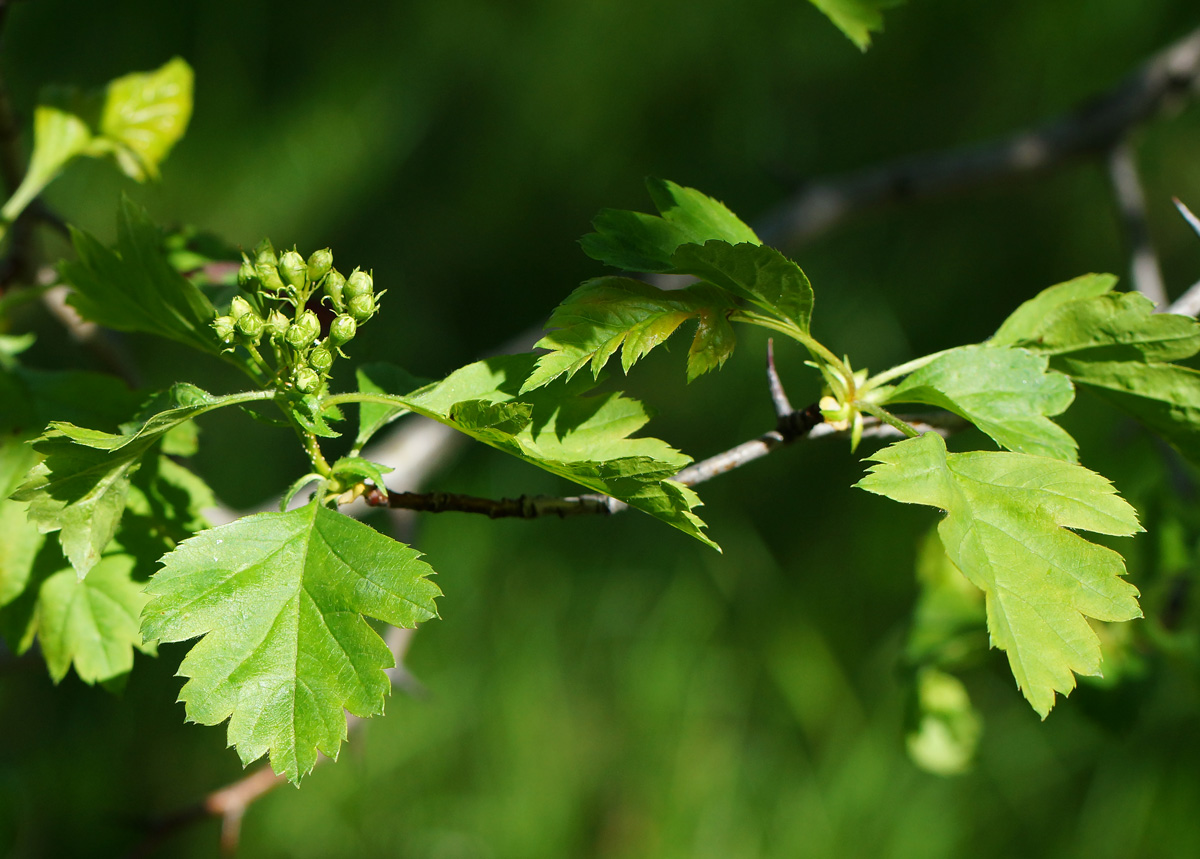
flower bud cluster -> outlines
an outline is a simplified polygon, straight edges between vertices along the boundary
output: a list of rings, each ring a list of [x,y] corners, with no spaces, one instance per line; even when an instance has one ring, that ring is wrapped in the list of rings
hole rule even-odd
[[[375,293],[372,275],[357,268],[346,278],[333,267],[333,254],[328,248],[316,251],[306,259],[294,249],[277,253],[269,241],[262,242],[252,255],[244,255],[237,277],[240,293],[232,299],[228,313],[215,319],[211,326],[228,351],[243,345],[259,365],[283,384],[305,395],[316,393],[324,384],[337,355],[344,355],[342,348],[354,338],[359,327],[377,313],[383,292]],[[317,313],[310,308],[316,300],[330,307],[336,314],[325,337]],[[258,350],[265,344],[275,361],[269,363]]]

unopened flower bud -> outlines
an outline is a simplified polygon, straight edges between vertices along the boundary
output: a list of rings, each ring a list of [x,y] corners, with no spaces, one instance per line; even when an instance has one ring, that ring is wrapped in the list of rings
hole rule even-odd
[[[351,297],[347,306],[348,313],[359,323],[366,322],[374,313],[376,309],[376,304],[373,296],[369,293]]]
[[[239,287],[247,291],[253,291],[257,286],[257,274],[254,265],[248,258],[243,255],[243,261],[238,271],[237,280]]]
[[[285,335],[286,342],[297,350],[305,349],[314,343],[320,335],[320,324],[315,312],[305,310],[300,316],[289,328]]]
[[[278,269],[279,273],[284,281],[299,290],[305,286],[307,275],[307,266],[302,256],[294,250],[283,253],[280,258]]]
[[[352,299],[358,296],[367,295],[371,295],[373,291],[373,279],[369,274],[360,270],[356,269],[347,280],[344,289],[344,293],[347,299]]]
[[[278,310],[273,310],[265,322],[265,333],[274,340],[284,336],[291,325],[291,321],[282,313]]]
[[[256,314],[252,312],[248,312],[236,318],[236,327],[239,333],[247,340],[256,344],[261,337],[265,327],[263,320]]]
[[[309,258],[307,262],[307,273],[310,281],[315,283],[331,271],[333,260],[333,256],[331,250],[326,248],[314,252]]]
[[[330,331],[330,339],[335,346],[341,346],[355,337],[357,324],[355,319],[349,315],[343,314],[336,317],[331,324]]]
[[[308,394],[316,390],[320,384],[320,379],[317,373],[309,367],[303,367],[296,368],[293,379],[296,388],[303,393]]]
[[[255,267],[255,271],[263,289],[273,292],[280,292],[285,289],[285,285],[279,273],[277,266],[269,261],[259,261]]]
[[[231,304],[229,314],[235,321],[239,320],[247,314],[253,314],[253,308],[245,298],[239,295],[233,298]]]
[[[233,342],[235,334],[235,320],[229,316],[220,316],[213,320],[212,325],[219,339],[224,343],[229,344]]]
[[[340,312],[344,310],[344,305],[343,294],[346,280],[336,269],[332,269],[328,274],[324,281],[324,290],[331,300],[331,305],[335,311]]]
[[[329,350],[321,346],[316,346],[309,354],[308,359],[308,363],[311,368],[319,373],[326,373],[330,368],[333,362],[333,355]]]

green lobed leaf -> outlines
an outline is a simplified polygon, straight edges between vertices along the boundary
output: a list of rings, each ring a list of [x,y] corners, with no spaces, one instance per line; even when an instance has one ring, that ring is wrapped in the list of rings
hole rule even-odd
[[[11,500],[0,500],[0,608],[18,598],[28,584],[35,559],[45,541],[45,537],[26,517],[24,505]]]
[[[162,248],[162,235],[144,210],[125,197],[118,212],[118,239],[116,249],[110,250],[88,233],[72,229],[72,238],[78,257],[75,262],[63,262],[61,275],[74,289],[68,301],[87,319],[116,330],[144,332],[172,339],[206,353],[217,355],[225,348],[209,324],[216,314],[213,305],[200,289],[177,272],[170,264]]]
[[[579,242],[588,256],[620,269],[638,272],[671,272],[674,266],[672,258],[677,247],[689,243],[702,244],[714,238],[731,243],[761,243],[753,231],[721,203],[694,189],[681,186],[667,180],[647,179],[646,186],[661,216],[621,210],[603,209],[592,222],[596,232],[584,236]]]
[[[1093,361],[1066,359],[1055,359],[1054,364],[1074,380],[1132,416],[1164,437],[1192,462],[1200,464],[1200,372],[1192,368],[1166,363],[1145,364],[1129,361]]]
[[[1036,338],[1036,334],[1050,313],[1065,303],[1097,296],[1111,291],[1117,283],[1117,278],[1109,274],[1087,274],[1050,287],[1020,305],[1005,321],[989,341],[990,345],[1005,346]]]
[[[713,240],[702,244],[689,244],[678,247],[673,257],[674,271],[694,275],[779,317],[793,322],[806,333],[809,329],[814,299],[812,287],[807,277],[797,264],[772,248],[757,244],[735,244]]]
[[[669,479],[690,462],[690,458],[658,439],[630,437],[650,419],[643,405],[614,392],[581,397],[587,386],[578,382],[521,393],[521,387],[534,368],[536,355],[524,354],[489,359],[464,367],[444,379],[403,397],[385,395],[388,401],[443,423],[489,445],[596,492],[608,494],[658,518],[713,547],[718,548],[703,532],[704,524],[692,511],[701,502],[693,491]]]
[[[140,182],[158,178],[160,165],[176,142],[183,136],[191,116],[193,101],[193,71],[182,58],[176,57],[157,69],[149,72],[129,74],[111,81],[107,86],[98,128],[101,138],[96,143],[107,144],[93,147],[97,152],[108,151],[125,174]]]
[[[181,663],[179,674],[189,678],[180,695],[190,720],[213,726],[229,718],[228,738],[246,764],[268,753],[272,769],[297,783],[315,765],[318,751],[335,759],[347,732],[344,710],[363,717],[381,713],[389,684],[385,670],[394,664],[393,656],[365,617],[408,628],[437,615],[434,601],[441,592],[427,577],[434,573],[417,552],[348,517],[313,503],[289,512],[255,514],[188,539],[163,559],[163,567],[146,588],[152,599],[143,612],[142,632],[147,640],[180,641],[201,637]]]
[[[24,653],[37,641],[53,681],[58,683],[72,667],[85,683],[105,682],[125,674],[132,668],[134,648],[153,652],[153,646],[143,644],[139,628],[140,613],[147,599],[142,592],[143,583],[132,579],[137,559],[125,554],[107,555],[98,562],[85,580],[80,580],[53,543],[43,542],[30,568],[27,585],[19,597],[0,608],[0,630],[16,653]]]
[[[822,12],[861,50],[865,51],[870,46],[871,32],[881,32],[883,28],[882,10],[894,7],[901,4],[904,0],[809,0]]]
[[[988,626],[994,646],[1006,651],[1016,682],[1035,710],[1044,718],[1053,706],[1056,692],[1066,695],[1075,687],[1074,674],[1099,675],[1102,659],[1099,641],[1086,618],[1117,622],[1140,617],[1137,589],[1120,577],[1125,573],[1124,561],[1116,552],[1086,541],[1071,528],[1125,537],[1141,530],[1134,511],[1103,477],[1078,465],[1044,457],[1004,452],[947,453],[943,440],[933,432],[887,446],[872,457],[876,463],[857,486],[903,503],[923,504],[947,511],[937,530],[948,556],[970,581],[985,592]]]
[[[1154,304],[1139,294],[1103,292],[1094,296],[1063,301],[1048,309],[1039,322],[1031,316],[1028,324],[1015,329],[1026,348],[1049,356],[1051,368],[1069,376],[1076,384],[1085,386],[1162,435],[1190,459],[1200,463],[1200,386],[1197,371],[1168,362],[1189,358],[1200,351],[1200,323],[1187,316],[1153,312]],[[1046,293],[1070,286],[1065,284]]]
[[[546,326],[553,329],[535,345],[551,351],[538,358],[537,366],[522,386],[522,392],[538,388],[565,374],[568,379],[590,364],[593,377],[597,379],[606,362],[620,349],[623,368],[627,373],[631,366],[671,336],[686,320],[695,319],[698,325],[689,350],[688,381],[722,364],[733,351],[736,338],[727,316],[736,306],[717,290],[701,285],[669,291],[627,278],[607,277],[587,281],[556,308]]]
[[[1019,348],[970,345],[951,350],[929,364],[913,372],[890,393],[887,401],[923,403],[952,411],[979,427],[1001,446],[1018,452],[1046,456],[1073,462],[1077,460],[1077,444],[1071,436],[1048,417],[1063,413],[1074,400],[1074,390],[1068,377],[1048,370],[1049,358]]]
[[[1108,293],[1065,303],[1051,311],[1020,345],[1049,355],[1069,357],[1079,360],[1158,362],[1181,360],[1200,352],[1200,324],[1194,318],[1168,313],[1154,313],[1154,303],[1138,293]]]
[[[178,425],[214,409],[265,396],[257,393],[213,397],[188,384],[173,388],[174,401],[189,403],[159,412],[117,434],[83,428],[64,422],[53,422],[32,446],[43,458],[12,497],[29,504],[28,516],[42,532],[59,531],[64,553],[82,579],[88,573],[115,534],[126,505],[132,477],[147,451]]]

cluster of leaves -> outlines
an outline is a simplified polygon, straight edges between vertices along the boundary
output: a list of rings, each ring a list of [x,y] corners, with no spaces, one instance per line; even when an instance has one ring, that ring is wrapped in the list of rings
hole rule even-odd
[[[1120,554],[1087,541],[1072,529],[1125,537],[1141,530],[1133,510],[1102,477],[1079,465],[1076,441],[1053,420],[1073,403],[1076,384],[1095,390],[1196,459],[1198,372],[1175,362],[1200,352],[1200,324],[1187,317],[1153,313],[1153,304],[1138,294],[1114,293],[1115,277],[1092,274],[1048,289],[1018,308],[990,340],[926,356],[875,375],[856,371],[813,338],[810,327],[813,305],[812,286],[795,263],[766,247],[722,205],[691,190],[656,180],[649,188],[660,215],[603,211],[582,246],[589,255],[617,267],[692,275],[700,281],[682,290],[665,290],[614,276],[584,283],[556,310],[549,324],[557,327],[538,344],[548,350],[525,386],[531,388],[589,365],[595,374],[619,348],[626,370],[690,318],[698,323],[688,356],[688,378],[723,364],[735,346],[732,323],[755,324],[792,337],[807,348],[826,383],[821,413],[858,441],[865,418],[886,422],[908,437],[874,454],[872,471],[857,485],[882,496],[947,512],[938,530],[947,556],[986,597],[986,618],[993,645],[1006,651],[1017,683],[1035,710],[1045,717],[1058,694],[1074,689],[1076,674],[1098,675],[1101,668],[1100,642],[1086,620],[1122,621],[1140,617],[1136,589],[1121,578],[1126,571]],[[902,404],[923,404],[953,412],[986,433],[1004,451],[949,452],[938,434],[920,434],[891,411]]]
[[[696,493],[672,479],[691,460],[659,439],[634,436],[650,418],[642,404],[599,386],[606,364],[619,352],[625,372],[687,323],[695,323],[687,360],[688,380],[721,367],[736,349],[736,324],[758,326],[801,343],[824,382],[820,414],[858,446],[867,422],[887,424],[905,438],[874,453],[860,487],[889,499],[941,509],[939,581],[970,582],[983,601],[954,589],[952,623],[915,649],[929,665],[919,684],[928,724],[912,743],[949,772],[963,761],[945,753],[945,738],[977,735],[954,678],[939,672],[930,656],[983,614],[993,645],[1006,651],[1019,688],[1042,717],[1081,675],[1100,673],[1100,643],[1088,620],[1125,621],[1141,614],[1121,556],[1076,532],[1129,536],[1141,529],[1135,514],[1106,479],[1079,465],[1077,442],[1056,422],[1082,385],[1130,413],[1194,459],[1199,455],[1197,371],[1176,363],[1200,352],[1200,325],[1188,318],[1159,314],[1140,296],[1113,292],[1115,278],[1094,274],[1050,288],[1017,309],[989,341],[930,354],[871,376],[813,336],[814,288],[798,264],[763,242],[724,205],[693,189],[654,179],[647,184],[658,214],[605,210],[581,244],[588,255],[619,270],[685,275],[692,284],[672,291],[616,274],[584,282],[554,311],[537,353],[471,363],[437,382],[425,382],[388,363],[356,367],[357,390],[334,392],[330,369],[383,298],[368,271],[337,272],[331,250],[277,252],[268,241],[243,257],[234,287],[211,295],[176,269],[166,239],[143,210],[123,202],[115,248],[73,230],[77,259],[61,267],[81,316],[111,328],[167,337],[242,370],[251,389],[215,395],[182,381],[163,393],[135,394],[107,377],[33,371],[18,360],[29,339],[0,339],[0,530],[0,633],[19,651],[39,642],[55,680],[72,667],[87,682],[116,682],[130,669],[135,648],[152,653],[156,643],[195,640],[180,668],[188,718],[206,725],[229,721],[229,740],[246,763],[267,754],[275,770],[298,782],[322,753],[334,757],[346,735],[345,710],[363,717],[382,712],[392,657],[368,618],[406,628],[437,616],[434,570],[412,549],[336,511],[370,489],[386,495],[387,468],[363,454],[371,439],[394,420],[422,415],[587,489],[615,497],[714,547],[696,513]],[[197,449],[196,418],[232,405],[293,433],[312,467],[285,493],[280,509],[207,530],[200,511],[213,500],[206,484],[179,461]],[[128,121],[84,122],[85,112],[52,114],[65,133],[40,131],[30,174],[47,181],[75,154],[110,154],[137,179],[152,175],[191,112],[179,60],[158,72],[114,81],[102,102]],[[941,435],[919,432],[895,411],[911,403],[951,411],[990,437],[1001,450],[949,451]],[[353,405],[358,422],[348,452],[329,462],[321,443],[341,436]],[[128,97],[161,123],[119,107]]]

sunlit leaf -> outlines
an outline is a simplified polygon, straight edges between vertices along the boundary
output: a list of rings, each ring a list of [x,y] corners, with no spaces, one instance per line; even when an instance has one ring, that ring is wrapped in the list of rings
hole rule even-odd
[[[911,402],[928,404],[954,412],[979,427],[1001,446],[1018,452],[1048,456],[1069,461],[1077,460],[1077,445],[1072,437],[1048,417],[1065,412],[1075,398],[1070,379],[1059,373],[1048,372],[1048,358],[1023,349],[982,346],[966,346],[952,350],[911,374],[889,394],[888,403]]]
[[[1087,274],[1048,288],[1021,304],[1005,321],[988,342],[992,345],[1014,345],[1022,341],[1034,339],[1049,313],[1062,305],[1075,300],[1094,297],[1110,292],[1116,286],[1117,278],[1109,274]]]
[[[42,545],[31,568],[30,580],[20,597],[0,609],[0,625],[10,646],[18,653],[26,652],[35,642],[39,645],[52,679],[58,683],[73,666],[80,679],[87,683],[104,682],[123,675],[132,668],[134,649],[154,650],[143,644],[139,628],[140,613],[147,600],[142,592],[143,584],[131,577],[136,561],[131,555],[119,554],[105,556],[94,567],[86,579],[80,580],[53,543]]]
[[[700,502],[694,491],[669,479],[692,460],[659,439],[630,437],[650,419],[642,404],[612,392],[583,397],[589,383],[574,382],[522,393],[520,388],[533,369],[537,356],[526,354],[489,359],[464,367],[444,379],[403,397],[380,394],[381,402],[403,406],[592,491],[607,494],[666,522],[711,546],[716,546],[703,532],[704,523],[692,511]]]
[[[1110,293],[1064,303],[1050,311],[1019,345],[1054,356],[1070,357],[1079,360],[1165,362],[1180,360],[1200,352],[1200,324],[1194,318],[1168,313],[1154,313],[1154,303],[1138,293]]]
[[[1106,292],[1091,297],[1061,302],[1049,309],[1040,321],[1031,316],[1027,325],[1020,328],[1021,345],[1050,357],[1050,367],[1104,398],[1159,433],[1195,462],[1200,462],[1200,372],[1168,362],[1189,358],[1200,351],[1200,324],[1193,318],[1167,313],[1153,313],[1154,304],[1139,294]],[[1051,289],[1063,290],[1069,283]]]
[[[675,268],[672,258],[678,246],[688,243],[702,244],[715,238],[732,244],[743,243],[761,244],[754,232],[721,203],[694,189],[681,186],[667,180],[647,179],[647,188],[659,212],[659,216],[621,210],[603,209],[592,222],[597,232],[582,237],[580,244],[588,256],[625,271],[670,272]]]
[[[203,413],[259,395],[210,396],[194,386],[180,385],[172,389],[175,401],[188,403],[157,413],[117,434],[79,427],[65,422],[53,422],[32,446],[43,458],[12,498],[29,504],[29,517],[43,532],[58,531],[65,554],[82,579],[96,562],[115,533],[125,508],[132,477],[147,451],[175,427]]]
[[[565,374],[569,378],[588,365],[596,379],[609,359],[620,349],[622,366],[626,372],[640,359],[666,340],[686,321],[695,319],[698,325],[689,349],[688,380],[721,365],[732,352],[736,338],[727,316],[736,306],[720,291],[701,286],[669,291],[627,278],[607,277],[588,281],[573,292],[554,312],[546,326],[553,329],[535,345],[551,351],[539,357],[537,367],[523,385],[524,392],[540,387]]]
[[[362,717],[382,713],[389,684],[385,670],[394,664],[393,656],[365,617],[408,628],[437,615],[434,601],[441,593],[427,577],[434,572],[415,551],[348,517],[311,502],[307,506],[283,513],[260,513],[196,535],[163,559],[163,567],[146,589],[153,598],[144,610],[142,630],[147,640],[182,641],[200,637],[180,666],[179,674],[189,678],[180,695],[190,720],[213,726],[229,718],[228,738],[246,764],[268,753],[273,769],[297,783],[315,765],[318,751],[334,758],[347,734],[345,711]]]
[[[927,505],[947,511],[937,530],[948,555],[968,579],[985,592],[988,624],[993,644],[1006,652],[1017,683],[1035,710],[1044,718],[1053,706],[1056,692],[1067,694],[1075,687],[1074,674],[1099,675],[1102,661],[1099,641],[1086,618],[1118,622],[1140,617],[1136,588],[1120,578],[1126,571],[1118,553],[1087,541],[1071,529],[1126,536],[1141,530],[1132,507],[1119,497],[1106,479],[1078,465],[1044,457],[1004,452],[947,453],[943,440],[933,432],[887,446],[872,457],[876,463],[857,486],[900,502]]]
[[[675,271],[696,276],[774,315],[793,322],[803,331],[808,331],[813,307],[813,290],[807,277],[797,264],[772,248],[749,243],[733,244],[721,241],[708,241],[702,245],[690,244],[679,247],[673,257]]]
[[[894,7],[901,4],[904,0],[809,0],[819,9],[860,49],[865,51],[869,47],[872,32],[881,32],[883,28],[882,10]]]
[[[186,130],[192,111],[193,71],[185,61],[176,57],[158,69],[150,72],[128,74],[112,81],[107,86],[99,124],[100,142],[111,144],[110,152],[124,173],[138,181],[158,178],[160,164]]]

